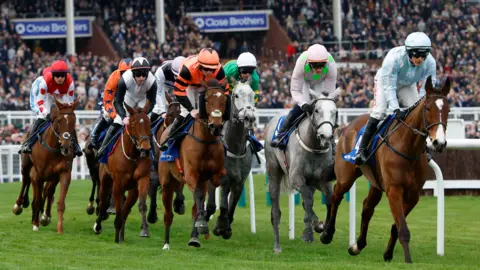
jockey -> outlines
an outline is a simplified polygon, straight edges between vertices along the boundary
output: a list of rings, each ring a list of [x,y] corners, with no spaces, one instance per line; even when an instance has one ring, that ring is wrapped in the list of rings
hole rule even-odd
[[[393,110],[395,114],[395,119],[400,120],[405,117],[405,112],[400,110],[399,101],[405,106],[412,106],[421,96],[425,95],[425,84],[422,84],[419,95],[417,91],[417,83],[422,80],[425,81],[428,76],[432,76],[432,82],[435,86],[436,80],[436,61],[430,53],[431,49],[431,42],[428,36],[422,32],[415,32],[408,35],[405,42],[405,46],[395,47],[389,51],[375,77],[374,100],[374,105],[360,143],[358,152],[355,158],[355,164],[359,165],[364,164],[367,160],[369,155],[367,147],[372,137],[376,131],[380,121],[384,119],[386,115],[387,107]]]
[[[233,89],[235,81],[248,81],[251,77],[250,85],[255,93],[255,105],[258,101],[259,93],[259,76],[256,71],[257,66],[257,62],[255,57],[252,53],[248,52],[244,52],[239,56],[237,60],[232,60],[226,63],[223,67],[226,77],[231,88]]]
[[[225,89],[228,89],[228,83],[226,80],[224,69],[222,68],[218,54],[216,51],[210,48],[206,48],[201,50],[197,56],[191,56],[184,61],[180,69],[180,72],[175,81],[174,86],[174,94],[181,105],[181,112],[172,125],[168,137],[162,145],[160,149],[164,151],[168,149],[170,139],[174,138],[188,115],[188,117],[198,118],[199,110],[191,104],[202,106],[204,102],[202,99],[204,96],[199,93],[205,90],[205,86],[208,81],[215,78],[222,85],[226,85]],[[224,114],[224,120],[229,117],[230,98],[228,94],[228,90],[226,90],[227,102],[227,110]]]
[[[32,84],[30,94],[30,107],[32,111],[36,114],[40,113],[39,112],[39,110],[36,104],[35,100],[40,90],[40,84],[43,79],[43,78],[47,73],[51,72],[51,68],[50,67],[46,67],[42,72],[42,76],[37,77],[37,78]]]
[[[335,61],[332,56],[323,45],[315,44],[308,48],[308,50],[302,53],[297,60],[292,75],[292,80],[290,89],[292,97],[296,104],[287,116],[285,121],[278,133],[279,135],[284,133],[290,129],[294,121],[304,112],[313,112],[314,107],[311,103],[309,91],[311,89],[317,92],[324,93],[330,93],[334,92],[337,78],[337,70]],[[282,143],[280,135],[270,142],[271,147],[286,147]],[[335,154],[336,146],[334,137],[332,137],[331,145],[333,157]]]
[[[89,143],[88,148],[92,149],[93,148],[98,149],[98,139],[100,135],[113,121],[116,116],[116,112],[113,103],[114,97],[117,90],[119,79],[123,75],[125,71],[129,70],[132,63],[132,61],[129,57],[120,61],[118,65],[118,69],[113,72],[110,76],[105,86],[102,103],[103,106],[102,113],[97,119],[94,124],[92,131],[90,145]]]
[[[30,132],[30,138],[32,138],[38,134],[40,126],[47,122],[49,117],[54,97],[61,103],[74,103],[74,92],[75,86],[72,78],[69,72],[68,66],[66,62],[62,60],[53,61],[49,71],[44,70],[42,78],[37,87],[41,90],[36,89],[35,83],[39,78],[34,83],[32,86],[32,93],[37,93],[34,99],[35,104],[32,109],[37,115],[37,118]],[[34,142],[32,139],[28,139],[23,145],[20,151],[22,153],[31,153]],[[75,155],[80,156],[83,154],[78,143],[76,132],[75,131],[72,135],[74,146],[74,151]]]
[[[166,103],[165,92],[167,89],[167,93],[172,91],[174,87],[175,80],[178,76],[181,65],[186,58],[182,56],[178,56],[172,60],[168,60],[162,63],[162,65],[156,70],[155,75],[156,82],[157,86],[156,103],[154,107],[150,117],[150,121],[152,125],[157,120],[160,115],[165,119],[166,113]]]
[[[113,123],[109,128],[100,148],[96,155],[97,160],[103,153],[112,139],[122,126],[129,124],[129,116],[123,104],[124,103],[133,108],[145,106],[147,100],[151,103],[147,110],[147,114],[151,112],[155,104],[157,86],[154,75],[150,71],[150,64],[146,58],[138,57],[133,60],[130,70],[125,71],[118,81],[118,86],[113,103],[116,113]]]

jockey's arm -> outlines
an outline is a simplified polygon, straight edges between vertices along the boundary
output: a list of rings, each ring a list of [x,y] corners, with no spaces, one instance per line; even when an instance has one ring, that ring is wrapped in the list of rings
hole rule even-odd
[[[291,81],[290,91],[292,96],[292,99],[301,107],[310,100],[305,100],[305,97],[303,93],[304,84],[306,83],[304,78],[305,74],[304,67],[306,60],[301,57],[300,56],[297,60],[292,74]]]
[[[118,82],[117,92],[115,93],[114,102],[114,107],[117,113],[121,118],[123,120],[127,115],[124,107],[123,104],[127,88],[124,80],[122,76]]]
[[[397,91],[397,79],[399,70],[398,69],[398,65],[395,58],[387,55],[383,63],[382,69],[382,73],[380,77],[381,83],[383,86],[385,93],[387,103],[389,108],[393,110],[399,109],[399,103],[396,91]]]
[[[75,100],[74,94],[75,86],[73,79],[72,80],[70,84],[66,95],[65,93],[62,98],[62,103],[64,103],[73,104]]]
[[[259,87],[259,83],[260,79],[258,74],[255,69],[255,71],[252,73],[252,77],[251,86],[255,94],[255,99],[254,97],[255,105],[256,105],[258,101],[260,92]]]
[[[329,65],[328,72],[326,76],[323,84],[325,92],[329,93],[333,93],[336,89],[337,74],[337,70],[335,62],[329,62],[328,65]]]
[[[160,66],[155,73],[156,87],[157,87],[156,92],[155,107],[153,108],[153,112],[158,115],[160,115],[166,112],[165,97],[165,76],[162,68]]]
[[[36,99],[36,106],[38,106],[39,112],[39,116],[45,120],[47,116],[50,112],[50,107],[49,109],[46,105],[47,98],[47,95],[49,95],[48,91],[48,87],[46,82],[44,78],[40,83],[38,95]]]
[[[110,76],[105,86],[102,103],[105,109],[109,114],[112,119],[114,119],[116,114],[115,109],[113,104],[116,90],[117,89],[118,83],[120,76],[120,72],[114,71]]]
[[[147,110],[147,114],[149,114],[153,109],[156,103],[157,89],[157,84],[155,83],[154,82],[148,91],[147,90],[146,97],[149,102],[149,107]]]
[[[189,99],[188,99],[186,90],[189,84],[189,80],[193,77],[187,67],[183,66],[180,72],[175,81],[174,86],[174,95],[175,95],[178,102],[186,109],[190,112],[194,109]]]
[[[436,85],[437,78],[436,77],[436,62],[432,55],[428,55],[426,59],[425,59],[427,67],[426,71],[426,75],[422,81],[422,83],[419,94],[419,97],[423,97],[426,93],[425,87],[426,81],[429,76],[431,76],[432,80],[432,85]]]

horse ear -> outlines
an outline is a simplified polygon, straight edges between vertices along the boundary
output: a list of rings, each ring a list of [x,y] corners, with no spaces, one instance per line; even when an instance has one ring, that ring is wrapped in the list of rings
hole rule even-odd
[[[328,98],[333,99],[335,99],[340,93],[341,92],[340,87],[338,87],[334,90],[336,91],[334,91],[328,95]]]
[[[150,105],[150,100],[149,102],[148,98],[143,108],[143,111],[146,112],[147,112]]]
[[[311,89],[309,89],[309,91],[310,95],[314,97],[314,99],[317,99],[322,98],[321,94],[318,93]]]
[[[431,94],[434,90],[434,87],[433,87],[431,75],[429,75],[425,83],[425,87],[426,93],[427,95]]]
[[[56,105],[57,109],[59,109],[63,107],[63,104],[59,102],[57,98],[54,96],[54,101]]]
[[[135,114],[135,110],[129,106],[124,102],[124,105],[130,115],[131,115]]]
[[[442,90],[442,94],[445,96],[447,96],[449,93],[451,89],[451,81],[450,77],[447,77],[443,86]]]
[[[75,110],[79,102],[79,98],[76,98],[72,106],[73,110]]]

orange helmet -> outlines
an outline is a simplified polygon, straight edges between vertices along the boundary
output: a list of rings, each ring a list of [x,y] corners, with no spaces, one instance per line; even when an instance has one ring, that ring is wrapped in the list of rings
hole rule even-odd
[[[119,63],[118,66],[118,70],[123,71],[125,71],[131,68],[132,63],[132,59],[128,58],[124,58],[126,59],[122,59]]]
[[[219,66],[220,62],[218,53],[213,49],[209,48],[204,48],[206,49],[202,49],[198,55],[198,61],[200,65],[206,68],[215,69]]]

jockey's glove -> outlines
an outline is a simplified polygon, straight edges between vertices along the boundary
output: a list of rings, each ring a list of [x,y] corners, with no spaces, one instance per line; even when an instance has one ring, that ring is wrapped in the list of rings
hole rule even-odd
[[[302,105],[301,109],[303,110],[301,111],[312,113],[314,109],[314,108],[312,104],[304,103],[306,104]]]
[[[407,111],[403,111],[399,109],[395,109],[394,111],[395,115],[395,119],[399,121],[404,119],[407,113]]]

